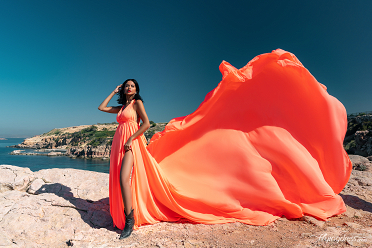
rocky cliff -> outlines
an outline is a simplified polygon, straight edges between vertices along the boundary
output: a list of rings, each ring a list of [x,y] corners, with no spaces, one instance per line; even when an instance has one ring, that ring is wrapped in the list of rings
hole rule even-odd
[[[372,156],[372,114],[366,114],[362,113],[362,114],[348,116],[348,127],[346,135],[344,141],[344,147],[348,154],[352,154],[359,155],[367,157]]]
[[[268,226],[253,226],[236,223],[209,225],[195,224],[184,221],[173,223],[162,222],[157,224],[144,226],[137,230],[128,238],[124,240],[118,240],[120,230],[114,228],[109,212],[108,185],[108,174],[74,169],[50,169],[33,172],[28,169],[9,165],[0,165],[0,247],[7,247],[119,247],[272,247],[347,247],[352,246],[369,247],[372,243],[372,186],[371,161],[361,156],[351,155],[354,168],[349,182],[340,194],[347,205],[347,211],[343,214],[331,218],[326,222],[320,221],[308,216],[290,221],[283,217]]]
[[[20,144],[13,147],[19,148],[44,149],[61,149],[67,152],[63,154],[72,157],[97,158],[109,158],[113,136],[118,125],[117,123],[113,123],[109,124],[85,125],[64,128],[54,129],[46,133],[26,139]],[[150,140],[153,134],[163,130],[166,124],[167,123],[155,123],[151,122],[151,126],[144,134],[148,141]],[[17,155],[22,155],[22,153],[17,153]]]

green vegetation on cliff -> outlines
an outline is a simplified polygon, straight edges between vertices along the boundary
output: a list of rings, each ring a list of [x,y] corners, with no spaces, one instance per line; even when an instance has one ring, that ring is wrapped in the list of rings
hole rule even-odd
[[[111,146],[112,142],[115,132],[117,123],[107,123],[103,124],[100,124],[88,126],[84,128],[80,126],[67,128],[54,129],[40,136],[44,138],[45,142],[50,143],[49,147],[56,147],[67,146],[67,148],[74,147],[82,147],[86,145],[93,147],[104,146]],[[163,130],[166,124],[167,123],[155,123],[150,121],[151,126],[144,134],[148,142],[155,133]],[[74,132],[72,131],[77,130]]]
[[[77,132],[69,134],[65,134],[67,139],[71,139],[70,144],[73,146],[79,146],[80,143],[86,143],[94,147],[107,144],[111,145],[113,137],[115,133],[115,131],[108,131],[105,127],[102,131],[98,131],[98,128],[94,125]]]
[[[47,140],[45,142],[56,143],[52,146],[58,147],[66,145],[69,147],[74,146],[78,146],[89,145],[95,147],[105,145],[111,145],[115,131],[117,123],[106,123],[102,124],[92,125],[82,129],[80,126],[75,127],[54,129],[48,132],[41,135],[40,136]],[[77,131],[71,133],[75,128]]]
[[[361,155],[365,156],[369,154],[367,147],[362,147],[368,145],[367,140],[371,138],[372,134],[372,116],[370,112],[366,113],[361,113],[348,115],[348,123],[347,130],[343,144],[345,149],[348,154],[354,154]]]
[[[53,129],[50,131],[41,135],[42,137],[54,135],[58,135],[62,134],[62,131],[60,129],[54,128],[56,129]]]

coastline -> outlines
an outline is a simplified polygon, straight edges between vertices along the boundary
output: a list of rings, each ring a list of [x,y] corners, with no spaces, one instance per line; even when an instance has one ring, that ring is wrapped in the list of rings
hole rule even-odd
[[[31,171],[37,171],[45,169],[50,169],[57,168],[64,169],[71,168],[78,169],[86,171],[93,171],[105,173],[109,173],[109,159],[103,158],[105,159],[99,158],[96,159],[81,157],[55,156],[47,156],[38,154],[36,155],[12,155],[10,154],[16,150],[23,150],[22,153],[39,153],[40,151],[44,151],[41,153],[49,153],[53,150],[41,149],[37,150],[26,148],[15,149],[10,147],[10,146],[19,144],[23,142],[25,138],[10,138],[6,141],[0,141],[0,165],[12,165],[22,167],[27,167],[31,169]]]
[[[24,150],[15,150],[10,153],[10,155],[23,156],[46,156],[50,157],[57,156],[63,156],[68,157],[72,159],[77,159],[75,158],[91,160],[90,159],[108,160],[110,158],[108,157],[81,157],[73,155],[67,155],[66,153],[66,149],[41,149],[38,151],[39,150],[34,150],[37,152],[27,152]],[[50,151],[48,152],[45,151]]]
[[[72,158],[97,159],[105,160],[110,158],[111,145],[118,123],[103,123],[105,124],[85,125],[61,128],[57,128],[43,134],[34,136],[26,139],[20,144],[9,146],[11,148],[19,148],[9,153],[12,155],[35,156],[64,156]],[[143,133],[148,142],[154,134],[163,130],[167,123],[157,123],[151,122],[151,127]],[[24,149],[30,149],[33,151],[27,151]]]
[[[36,152],[27,152],[24,150],[15,150],[10,153],[10,155],[16,155],[33,156],[64,156],[66,151],[66,149],[40,149]]]

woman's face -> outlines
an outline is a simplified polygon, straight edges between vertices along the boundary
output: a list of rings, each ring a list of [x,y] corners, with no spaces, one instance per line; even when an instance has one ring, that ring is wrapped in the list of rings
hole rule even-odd
[[[126,83],[124,87],[124,94],[127,95],[132,95],[136,93],[136,87],[133,81],[130,81],[126,82]]]

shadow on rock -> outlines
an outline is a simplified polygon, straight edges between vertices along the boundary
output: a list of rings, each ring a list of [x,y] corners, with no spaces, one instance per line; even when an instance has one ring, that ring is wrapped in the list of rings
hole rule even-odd
[[[370,212],[372,213],[372,205],[371,203],[359,198],[359,197],[352,195],[348,195],[340,194],[346,205],[347,205],[355,209],[357,209]]]
[[[59,183],[54,183],[50,184],[45,184],[39,189],[34,194],[54,194],[66,200],[67,201],[52,201],[51,205],[54,206],[75,208],[80,214],[83,221],[90,225],[93,228],[105,228],[111,231],[115,231],[113,226],[113,222],[110,214],[109,207],[109,198],[105,198],[98,201],[93,201],[75,197],[71,191],[71,188]]]

